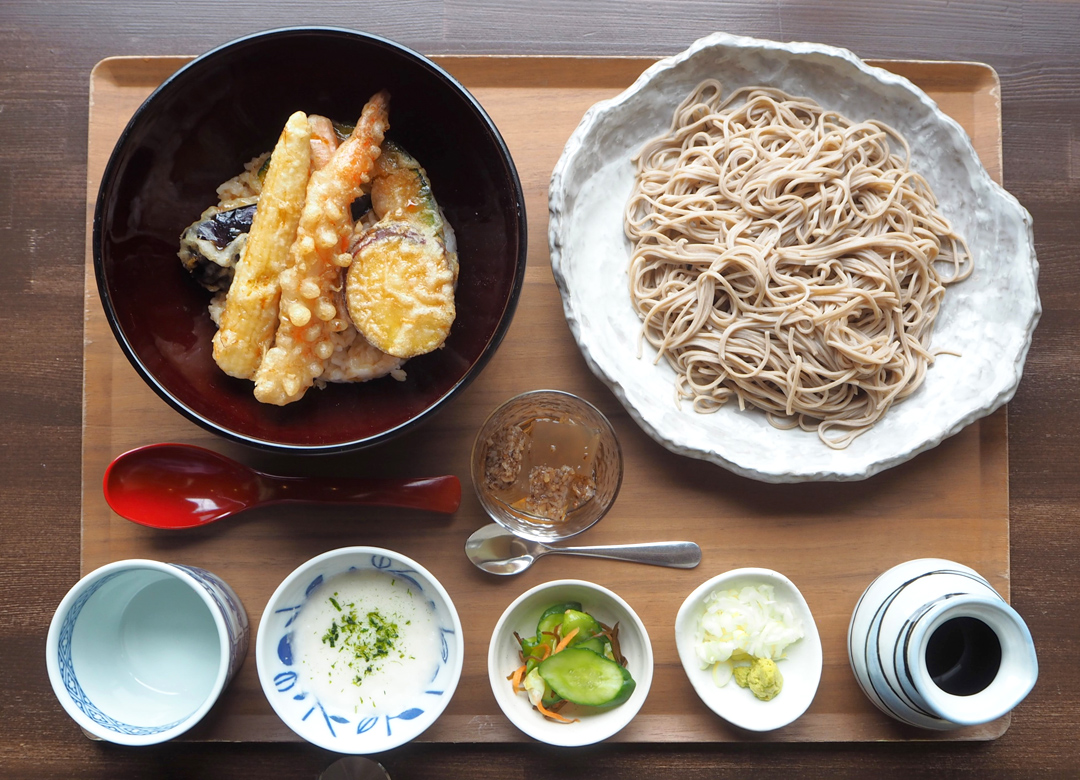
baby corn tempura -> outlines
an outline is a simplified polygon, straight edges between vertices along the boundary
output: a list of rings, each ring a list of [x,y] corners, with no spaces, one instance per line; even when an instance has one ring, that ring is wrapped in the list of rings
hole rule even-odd
[[[288,120],[273,151],[248,239],[228,291],[219,329],[213,340],[213,358],[224,372],[237,378],[251,378],[273,342],[279,319],[280,275],[286,266],[301,216],[310,169],[312,132],[306,114],[297,111]]]

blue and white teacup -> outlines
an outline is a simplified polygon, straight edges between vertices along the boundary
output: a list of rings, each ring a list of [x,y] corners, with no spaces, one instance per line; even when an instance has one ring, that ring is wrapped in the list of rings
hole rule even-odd
[[[208,712],[242,664],[248,646],[249,624],[245,610],[233,590],[218,577],[200,568],[135,558],[108,564],[86,575],[66,595],[54,614],[47,640],[47,666],[52,687],[65,711],[87,732],[106,741],[128,745],[148,745],[167,741],[189,730]]]

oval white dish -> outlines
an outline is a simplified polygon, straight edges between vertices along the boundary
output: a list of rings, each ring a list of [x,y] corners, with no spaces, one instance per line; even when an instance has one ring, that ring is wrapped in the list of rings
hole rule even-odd
[[[1040,311],[1032,225],[1029,213],[988,175],[963,129],[907,79],[866,64],[847,50],[811,43],[779,43],[718,33],[697,41],[685,52],[652,65],[625,93],[592,106],[568,141],[552,176],[549,192],[551,262],[569,326],[591,370],[610,387],[640,427],[672,452],[710,461],[744,476],[770,482],[862,479],[910,459],[1006,403],[1015,392]],[[640,324],[627,293],[630,244],[623,232],[623,212],[635,179],[631,156],[649,139],[668,129],[675,106],[705,77],[720,78],[727,90],[758,83],[809,97],[856,120],[875,117],[903,133],[916,151],[911,165],[931,183],[944,213],[968,240],[976,259],[973,276],[949,289],[935,327],[933,349],[959,353],[959,357],[941,356],[928,372],[923,386],[844,450],[831,450],[809,431],[776,429],[757,411],[740,412],[734,402],[709,415],[696,414],[685,401],[680,409],[674,401],[674,371],[665,363],[654,364],[655,352],[645,343],[638,358]]]
[[[760,568],[741,568],[724,573],[704,582],[687,597],[676,616],[675,630],[676,646],[681,663],[696,693],[711,710],[736,726],[751,731],[770,731],[787,725],[802,715],[813,701],[820,681],[823,661],[820,637],[810,609],[798,588],[785,576],[772,570]],[[721,687],[714,683],[711,667],[703,669],[695,649],[698,622],[705,611],[705,600],[712,592],[761,584],[772,585],[776,600],[790,605],[803,624],[804,637],[788,647],[784,658],[777,663],[784,682],[780,694],[770,701],[760,701],[750,691],[739,687],[733,680]]]

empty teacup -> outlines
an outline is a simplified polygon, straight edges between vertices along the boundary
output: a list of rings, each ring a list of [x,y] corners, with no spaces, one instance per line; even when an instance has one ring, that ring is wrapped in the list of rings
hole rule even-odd
[[[207,713],[240,666],[246,653],[249,633],[247,614],[233,590],[216,576],[198,568],[149,560],[126,560],[105,565],[82,578],[62,600],[51,623],[46,648],[48,672],[54,691],[65,710],[86,732],[105,740],[126,745],[146,745],[166,741],[190,729]]]

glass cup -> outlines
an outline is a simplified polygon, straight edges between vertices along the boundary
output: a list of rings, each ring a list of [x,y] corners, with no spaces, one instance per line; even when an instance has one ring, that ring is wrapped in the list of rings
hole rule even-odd
[[[472,449],[471,470],[474,487],[481,504],[494,521],[518,536],[542,542],[552,542],[570,538],[588,529],[602,518],[612,506],[620,489],[623,473],[623,465],[621,449],[610,422],[596,407],[576,395],[557,390],[534,390],[511,398],[495,410],[480,428]],[[591,497],[565,512],[565,516],[557,520],[548,519],[529,511],[521,501],[508,501],[506,495],[491,485],[488,477],[488,455],[491,448],[499,446],[500,434],[515,426],[523,430],[536,420],[570,421],[591,431],[595,436],[592,457],[592,480],[596,489]]]

